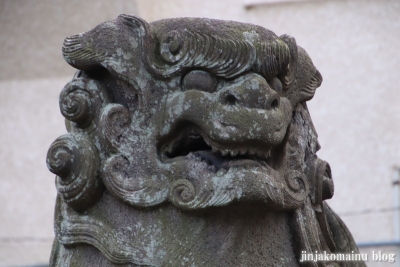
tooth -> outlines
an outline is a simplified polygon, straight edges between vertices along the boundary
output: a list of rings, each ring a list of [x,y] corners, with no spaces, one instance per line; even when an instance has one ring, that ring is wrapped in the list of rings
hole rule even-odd
[[[261,158],[263,156],[263,152],[261,151],[257,151],[255,155],[257,156],[255,157]]]
[[[239,150],[238,149],[234,149],[230,151],[230,155],[233,157],[235,157],[239,152]]]
[[[243,155],[247,153],[247,149],[245,148],[241,148],[240,151],[240,155]]]
[[[203,138],[206,144],[210,146],[210,142],[207,140],[209,139]]]
[[[269,151],[265,153],[264,156],[265,159],[269,159],[270,157],[270,151]]]
[[[229,152],[229,150],[223,149],[221,151],[221,155],[224,156],[226,156]]]
[[[248,153],[248,154],[252,156],[253,155],[255,155],[256,151],[254,148],[249,148]]]
[[[217,152],[218,150],[219,149],[214,146],[212,145],[211,144],[212,152]]]

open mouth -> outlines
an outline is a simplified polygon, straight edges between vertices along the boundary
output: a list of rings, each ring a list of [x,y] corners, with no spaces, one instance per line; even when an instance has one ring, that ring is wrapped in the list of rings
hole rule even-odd
[[[264,166],[269,165],[271,158],[271,149],[263,149],[262,147],[249,144],[229,144],[225,145],[217,143],[206,135],[196,127],[187,127],[174,136],[175,137],[164,143],[159,150],[161,160],[164,162],[171,162],[182,158],[205,162],[207,165],[212,166],[214,171],[217,171],[221,169],[228,169],[233,166]]]

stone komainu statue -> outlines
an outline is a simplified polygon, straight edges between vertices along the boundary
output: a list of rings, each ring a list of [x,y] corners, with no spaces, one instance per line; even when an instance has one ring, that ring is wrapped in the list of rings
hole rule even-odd
[[[120,15],[117,19],[105,22],[88,32],[66,38],[62,49],[65,60],[78,70],[75,76],[63,89],[60,96],[60,109],[66,120],[67,134],[56,139],[48,150],[47,166],[56,176],[57,198],[55,212],[55,237],[50,265],[55,266],[329,266],[365,266],[362,261],[302,261],[301,253],[358,253],[358,249],[345,225],[323,200],[332,198],[334,188],[329,164],[316,156],[320,145],[306,105],[322,82],[322,77],[305,51],[288,35],[276,36],[273,32],[258,26],[236,22],[194,18],[169,19],[148,23],[136,16]]]

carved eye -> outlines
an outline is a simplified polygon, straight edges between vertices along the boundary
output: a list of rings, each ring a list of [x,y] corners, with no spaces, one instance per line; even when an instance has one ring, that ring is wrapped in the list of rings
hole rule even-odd
[[[215,90],[217,83],[217,79],[211,74],[207,72],[199,70],[194,70],[186,74],[186,75],[183,79],[183,88],[182,88],[184,91],[189,90],[198,90],[206,92],[212,92]]]

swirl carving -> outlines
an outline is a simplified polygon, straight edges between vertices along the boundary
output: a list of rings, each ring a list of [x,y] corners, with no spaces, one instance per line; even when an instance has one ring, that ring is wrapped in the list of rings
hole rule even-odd
[[[192,183],[187,180],[183,179],[181,179],[174,182],[171,187],[169,198],[172,203],[177,206],[184,206],[191,201],[195,199],[196,195],[196,192],[194,187]]]
[[[127,143],[127,139],[132,136],[130,125],[131,121],[129,110],[125,106],[118,104],[109,104],[103,109],[100,120],[100,124],[102,135],[109,147],[114,150],[120,148],[122,145]]]
[[[56,180],[56,187],[59,194],[64,201],[75,210],[81,211],[86,209],[96,202],[104,191],[104,187],[98,175],[98,170],[100,162],[98,155],[97,150],[91,142],[83,136],[75,137],[69,134],[58,137],[53,143],[48,150],[46,162],[49,170],[53,173],[57,175]]]
[[[312,186],[312,193],[311,197],[313,204],[317,207],[321,206],[324,200],[332,198],[334,193],[334,186],[331,169],[329,163],[323,160],[316,158],[311,164],[309,174],[311,180]]]
[[[160,43],[159,52],[161,56],[162,62],[155,60],[151,54],[147,54],[146,62],[148,69],[157,75],[164,77],[169,77],[181,71],[182,69],[195,66],[206,69],[210,72],[222,77],[229,78],[236,76],[250,69],[256,58],[256,49],[250,42],[239,40],[232,40],[218,37],[208,34],[185,31],[179,31],[173,30],[160,36]]]
[[[164,36],[162,38],[160,42],[161,43],[160,52],[160,53],[162,57],[165,61],[170,63],[174,63],[178,62],[181,58],[183,54],[187,53],[187,43],[184,42],[184,39],[180,33],[179,31],[173,30],[168,33]]]
[[[324,200],[332,198],[334,193],[334,185],[332,177],[332,172],[329,163],[325,161],[320,161],[318,166],[317,169],[317,179],[321,181],[322,182],[321,191],[321,200]]]
[[[60,110],[63,116],[68,120],[76,123],[76,127],[81,129],[88,128],[92,123],[99,110],[104,104],[108,102],[108,97],[101,85],[96,81],[84,78],[75,78],[65,86],[60,95],[59,102]]]
[[[288,170],[284,176],[286,184],[284,188],[284,198],[285,206],[296,207],[300,207],[304,202],[307,196],[309,190],[308,188],[308,184],[306,181],[305,175],[301,172],[296,170]]]
[[[70,90],[66,94],[66,96],[61,103],[61,112],[63,116],[67,119],[75,122],[81,125],[86,125],[85,121],[86,122],[90,120],[90,112],[89,112],[91,104],[90,101],[90,96],[88,92],[81,90],[77,90],[74,88],[76,90]]]
[[[159,53],[161,57],[161,62],[157,61],[152,54],[147,55],[146,64],[149,70],[157,75],[164,77],[168,77],[177,73],[183,69],[195,66],[203,68],[212,73],[221,77],[227,78],[231,78],[251,69],[261,74],[268,80],[278,75],[283,81],[285,89],[293,82],[296,69],[297,55],[297,46],[294,38],[287,36],[282,36],[283,39],[276,38],[265,43],[261,43],[245,40],[238,38],[222,38],[214,35],[195,32],[172,30],[159,36]]]
[[[315,212],[315,216],[319,224],[321,231],[323,237],[327,245],[331,250],[335,250],[335,246],[336,247],[331,229],[327,221],[326,213],[326,209],[327,205],[323,201],[332,197],[334,192],[334,187],[331,170],[329,163],[320,159],[317,156],[310,164],[308,175],[310,179],[311,183],[311,197],[310,199],[313,205],[312,206]]]
[[[103,180],[108,192],[131,205],[143,207],[153,206],[162,203],[167,199],[168,193],[168,182],[162,177],[147,177],[150,175],[143,174],[133,168],[130,164],[129,160],[121,155],[113,155],[104,163],[104,175]]]
[[[196,188],[190,181],[183,179],[176,180],[171,186],[169,193],[169,200],[172,204],[181,209],[188,210],[204,209],[204,208],[221,206],[226,205],[239,198],[240,190],[229,177],[224,177],[220,176],[220,183],[214,181],[210,181],[199,184]]]

